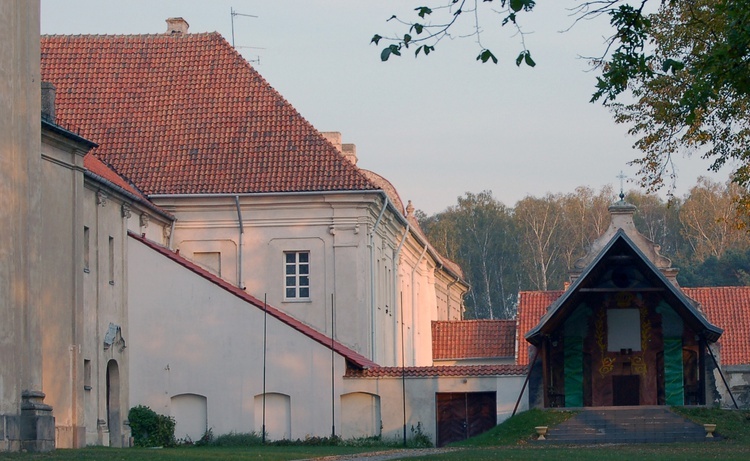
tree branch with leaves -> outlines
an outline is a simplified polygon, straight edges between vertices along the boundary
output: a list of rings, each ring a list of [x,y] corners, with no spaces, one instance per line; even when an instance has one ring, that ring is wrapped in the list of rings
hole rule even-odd
[[[608,16],[612,30],[599,57],[587,57],[599,75],[590,102],[600,102],[612,110],[616,122],[630,125],[629,132],[638,138],[634,145],[644,154],[630,163],[638,167],[639,184],[648,191],[655,191],[667,185],[670,193],[675,189],[676,173],[674,159],[679,155],[695,153],[713,161],[711,169],[715,171],[729,164],[733,169],[732,179],[745,190],[750,183],[750,0],[593,0],[581,2],[571,10],[575,27],[586,19]],[[519,18],[534,11],[538,4],[532,0],[435,0],[433,5],[414,7],[415,20],[393,15],[390,20],[402,24],[408,30],[391,36],[375,35],[370,42],[383,47],[380,60],[386,61],[392,56],[400,56],[404,49],[413,49],[415,56],[431,56],[444,38],[473,37],[478,45],[477,61],[499,63],[495,45],[489,46],[482,42],[482,25],[488,15],[501,14],[500,27],[511,25],[518,30],[520,52],[514,58],[516,65],[535,66]],[[470,21],[471,33],[462,36],[453,31],[466,21]],[[750,198],[744,198],[747,204],[740,209],[750,212]]]

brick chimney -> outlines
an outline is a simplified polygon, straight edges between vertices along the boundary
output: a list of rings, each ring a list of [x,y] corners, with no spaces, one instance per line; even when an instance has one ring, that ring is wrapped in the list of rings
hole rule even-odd
[[[356,153],[356,144],[342,144],[342,152],[343,156],[353,164],[356,165],[358,159]]]
[[[348,160],[353,164],[356,165],[358,159],[356,153],[356,148],[355,144],[342,144],[342,136],[340,132],[322,132],[321,134],[337,149],[342,156]]]
[[[166,19],[168,27],[167,28],[166,34],[187,34],[189,26],[186,20],[181,17],[174,17]]]
[[[55,110],[56,88],[51,82],[41,82],[41,115],[44,120],[55,123]]]

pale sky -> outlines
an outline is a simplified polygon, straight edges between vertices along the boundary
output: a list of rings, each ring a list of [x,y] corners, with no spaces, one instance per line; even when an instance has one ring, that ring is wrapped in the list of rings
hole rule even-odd
[[[490,13],[484,16],[483,43],[494,51],[500,64],[479,64],[475,59],[479,49],[473,38],[444,40],[429,57],[414,59],[411,49],[386,63],[380,62],[380,48],[369,44],[372,35],[406,31],[386,21],[393,13],[411,19],[413,7],[441,1],[364,0],[41,0],[41,33],[46,34],[127,34],[164,33],[167,17],[182,16],[190,25],[190,32],[219,32],[232,43],[231,10],[256,17],[234,17],[235,45],[269,83],[320,131],[341,131],[344,143],[355,143],[360,167],[376,172],[393,182],[404,202],[411,199],[415,207],[431,215],[455,204],[458,195],[490,189],[498,200],[511,207],[524,196],[573,192],[577,186],[601,187],[610,183],[619,191],[619,171],[632,178],[636,170],[626,163],[639,156],[625,126],[614,124],[610,113],[599,104],[589,104],[596,76],[581,57],[601,54],[609,18],[576,25],[571,32],[559,33],[573,24],[564,7],[575,5],[573,0],[540,1],[533,13],[519,17],[528,33],[524,38],[538,66],[516,68],[514,60],[520,50],[519,38],[508,28],[499,28],[500,16]],[[700,174],[725,182],[729,171],[708,175],[708,162],[696,156],[678,159],[678,197],[686,193]]]

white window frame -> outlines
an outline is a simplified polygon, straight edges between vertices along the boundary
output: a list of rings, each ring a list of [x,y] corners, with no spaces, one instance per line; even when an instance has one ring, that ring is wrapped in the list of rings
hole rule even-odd
[[[305,302],[310,301],[310,278],[311,254],[309,250],[297,250],[295,251],[284,251],[283,255],[283,286],[284,300],[288,302]],[[294,261],[289,260],[291,255]]]

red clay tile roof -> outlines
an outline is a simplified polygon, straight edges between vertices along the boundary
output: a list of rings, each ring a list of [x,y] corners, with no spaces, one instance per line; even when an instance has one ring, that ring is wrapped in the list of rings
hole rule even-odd
[[[710,322],[724,329],[724,332],[718,342],[720,346],[720,364],[725,365],[731,365],[750,364],[750,287],[737,287],[681,288],[686,295],[699,303],[701,308]]]
[[[462,366],[403,367],[379,367],[360,370],[348,369],[345,376],[351,378],[373,378],[392,377],[399,378],[403,376],[411,378],[428,377],[467,377],[490,376],[518,376],[525,375],[527,370],[525,366],[508,364],[504,365],[484,365]]]
[[[101,161],[89,152],[84,157],[84,167],[92,173],[118,186],[128,192],[144,200],[147,200],[139,190],[125,180]]]
[[[159,214],[171,220],[175,218],[172,214],[155,205],[144,196],[140,191],[97,158],[90,152],[84,156],[84,165],[87,174],[89,174],[97,181],[102,181],[110,183],[109,185],[118,188],[132,199],[149,208]]]
[[[342,356],[351,364],[360,368],[368,368],[377,367],[377,364],[344,345],[338,342],[271,306],[266,305],[260,300],[248,294],[243,290],[214,275],[196,264],[184,258],[177,253],[170,250],[132,232],[128,232],[129,237],[143,244],[184,267],[259,309],[265,309],[268,314],[326,347],[331,348],[337,353]]]
[[[511,357],[515,356],[515,330],[516,324],[515,320],[466,320],[462,321],[432,321],[432,338],[433,360],[490,358]]]
[[[750,364],[750,287],[707,287],[703,288],[680,288],[685,295],[698,302],[708,321],[725,330],[718,342],[720,349],[720,360],[722,365],[731,365]],[[538,323],[549,305],[562,295],[564,291],[549,291],[547,292],[520,292],[519,298],[517,339],[519,347],[516,363],[522,365],[527,365],[530,359],[528,352],[530,344],[524,339],[524,335]]]
[[[529,351],[531,344],[526,341],[524,335],[538,324],[541,318],[547,311],[547,307],[565,292],[560,290],[558,291],[523,291],[519,293],[518,303],[517,320],[516,339],[518,346],[518,350],[516,358],[516,363],[520,365],[528,365],[530,360]]]
[[[348,161],[241,57],[217,32],[196,34],[42,36],[41,61],[42,79],[56,85],[56,117],[65,125],[78,127],[80,135],[100,144],[93,152],[148,196],[156,194],[198,194],[291,192],[378,189]]]

